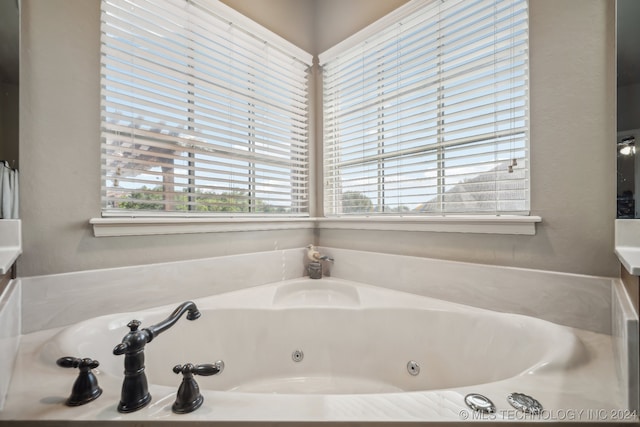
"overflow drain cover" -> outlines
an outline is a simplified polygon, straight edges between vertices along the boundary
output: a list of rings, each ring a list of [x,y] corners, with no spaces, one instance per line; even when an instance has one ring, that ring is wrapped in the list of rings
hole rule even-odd
[[[543,408],[539,401],[528,395],[520,393],[512,393],[507,396],[507,399],[513,407],[526,413],[533,414],[538,414],[542,413]]]
[[[496,412],[496,408],[492,401],[487,397],[483,395],[475,393],[472,393],[465,396],[465,402],[469,408],[475,411],[488,414],[494,413]]]

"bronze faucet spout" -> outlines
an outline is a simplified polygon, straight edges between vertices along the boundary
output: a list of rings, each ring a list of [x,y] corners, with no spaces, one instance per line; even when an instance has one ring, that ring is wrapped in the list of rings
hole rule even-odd
[[[147,405],[151,399],[146,378],[144,360],[144,347],[158,335],[173,326],[184,313],[188,311],[187,320],[195,320],[201,316],[194,302],[188,301],[183,303],[174,310],[168,318],[148,328],[138,329],[141,324],[139,320],[133,320],[127,325],[131,330],[113,350],[114,355],[125,355],[124,366],[124,377],[118,411],[124,413],[133,412]]]
[[[195,304],[191,301],[187,301],[178,306],[166,319],[145,329],[149,332],[150,336],[147,342],[151,342],[156,336],[173,326],[182,315],[186,312],[188,312],[186,319],[191,320],[197,320],[201,315]]]

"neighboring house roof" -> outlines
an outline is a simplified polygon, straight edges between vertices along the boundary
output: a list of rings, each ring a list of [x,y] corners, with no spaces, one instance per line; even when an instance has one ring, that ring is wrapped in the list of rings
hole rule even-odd
[[[496,210],[496,203],[500,203],[500,211],[515,211],[522,210],[521,206],[523,198],[524,184],[521,180],[525,172],[523,168],[514,167],[513,173],[508,171],[509,162],[502,162],[487,172],[482,172],[477,175],[451,187],[441,196],[436,196],[415,208],[415,212],[424,213],[438,213],[442,211],[442,204],[447,205],[447,212],[459,212],[472,211],[476,212]]]

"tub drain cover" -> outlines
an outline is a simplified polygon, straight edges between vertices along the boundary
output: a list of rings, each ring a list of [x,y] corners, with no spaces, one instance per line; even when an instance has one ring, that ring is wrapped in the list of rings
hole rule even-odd
[[[530,396],[520,393],[512,393],[507,396],[507,399],[513,407],[526,413],[533,414],[539,414],[542,412],[543,408],[540,402]]]
[[[483,395],[475,393],[465,395],[465,402],[469,408],[475,411],[488,414],[495,413],[496,407],[490,399]]]

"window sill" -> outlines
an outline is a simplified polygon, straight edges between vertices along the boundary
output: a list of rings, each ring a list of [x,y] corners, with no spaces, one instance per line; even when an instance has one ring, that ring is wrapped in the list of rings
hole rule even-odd
[[[313,219],[307,217],[301,218],[290,217],[268,218],[218,218],[170,217],[117,217],[108,218],[93,218],[89,221],[93,228],[95,238],[96,237],[135,236],[203,233],[253,231],[283,230],[294,229],[314,229],[315,225]]]
[[[523,235],[535,235],[535,224],[542,221],[541,217],[535,216],[468,216],[422,217],[401,216],[393,217],[359,217],[295,218],[296,217],[262,218],[188,218],[178,217],[94,218],[90,220],[95,237],[133,236],[204,233],[301,229],[336,229],[386,231],[444,232]]]
[[[536,216],[517,216],[513,215],[497,216],[489,216],[476,215],[470,216],[415,217],[409,216],[379,217],[335,217],[321,219],[318,223],[318,229],[342,229],[365,230],[396,231],[441,232],[499,234],[526,235],[535,235],[535,224],[541,222],[543,218]]]

